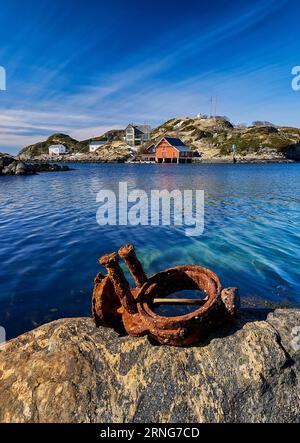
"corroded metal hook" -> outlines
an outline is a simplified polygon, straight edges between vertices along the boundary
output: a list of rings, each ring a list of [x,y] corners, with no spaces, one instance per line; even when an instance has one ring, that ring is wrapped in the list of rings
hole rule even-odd
[[[138,287],[142,287],[145,282],[147,281],[147,277],[141,264],[136,255],[134,247],[132,244],[126,244],[126,245],[119,249],[118,253],[121,258],[123,259],[129,270],[137,286]]]
[[[129,285],[121,268],[118,262],[118,255],[115,253],[105,255],[99,259],[99,263],[105,267],[107,271],[109,277],[113,284],[116,293],[119,298],[122,305],[127,312],[134,315],[137,311],[137,306],[133,296],[130,289]]]

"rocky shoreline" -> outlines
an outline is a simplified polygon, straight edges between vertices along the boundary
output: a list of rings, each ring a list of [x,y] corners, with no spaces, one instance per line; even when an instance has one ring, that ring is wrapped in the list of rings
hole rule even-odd
[[[242,311],[239,319],[232,325],[227,325],[220,329],[203,344],[187,348],[175,348],[163,346],[154,346],[144,337],[139,339],[119,335],[113,330],[102,327],[96,328],[91,318],[62,319],[49,323],[8,342],[0,355],[0,422],[39,423],[43,422],[134,423],[142,422],[149,423],[237,423],[241,422],[260,423],[300,423],[300,342],[295,333],[300,324],[300,309],[281,309],[273,311],[247,309]]]
[[[192,164],[231,164],[236,163],[241,164],[257,164],[280,163],[284,164],[291,163],[296,163],[299,161],[290,159],[273,157],[267,158],[240,157],[236,157],[234,162],[232,157],[222,157],[218,158],[214,157],[215,158],[205,158],[201,159],[197,158],[192,159]],[[126,163],[135,164],[144,164],[146,163],[138,160],[130,160],[129,162],[125,159],[119,159],[111,160],[103,159],[97,155],[87,154],[80,157],[76,156],[70,156],[66,155],[60,156],[55,157],[55,163],[85,163],[114,164]],[[43,162],[53,162],[53,157],[45,156],[41,157],[37,157],[34,161]]]
[[[225,117],[212,117],[200,115],[196,117],[185,117],[173,118],[153,129],[150,136],[150,140],[143,145],[132,147],[127,144],[125,129],[109,131],[97,137],[82,141],[78,141],[66,134],[57,133],[53,134],[45,140],[23,148],[20,152],[20,157],[26,159],[37,159],[49,156],[49,147],[55,144],[61,144],[65,147],[71,158],[60,161],[110,163],[132,161],[141,159],[142,154],[146,153],[147,149],[152,143],[156,144],[163,136],[178,138],[188,146],[195,154],[194,160],[198,163],[199,157],[202,163],[232,163],[232,156],[234,151],[238,163],[283,163],[291,161],[300,161],[300,129],[291,127],[275,125],[269,122],[255,122],[251,125],[234,125]],[[105,143],[101,148],[92,153],[89,152],[89,144],[93,141],[101,141]]]
[[[42,172],[70,171],[72,169],[67,166],[62,166],[55,164],[51,164],[47,162],[43,161],[44,162],[36,161],[38,162],[30,161],[23,161],[9,155],[5,154],[0,154],[0,176],[13,176],[11,175],[22,176],[33,175]]]

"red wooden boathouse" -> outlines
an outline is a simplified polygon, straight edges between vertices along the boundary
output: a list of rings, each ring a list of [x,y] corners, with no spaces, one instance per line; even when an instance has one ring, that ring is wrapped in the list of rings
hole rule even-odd
[[[163,137],[156,145],[152,144],[147,147],[146,152],[142,156],[144,161],[147,161],[159,163],[191,163],[193,155],[191,149],[187,146],[178,138],[167,137]]]
[[[192,153],[191,149],[182,142],[179,138],[164,137],[156,144],[156,163],[190,163],[192,158]]]

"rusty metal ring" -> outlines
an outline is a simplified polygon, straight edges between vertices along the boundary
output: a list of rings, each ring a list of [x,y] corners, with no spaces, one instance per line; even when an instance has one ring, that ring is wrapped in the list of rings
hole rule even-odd
[[[239,300],[237,288],[227,288],[223,289],[217,275],[212,271],[206,268],[194,265],[174,267],[158,273],[148,279],[141,264],[135,254],[133,245],[126,245],[119,250],[119,254],[124,260],[136,283],[137,288],[130,287],[118,262],[118,257],[116,253],[105,255],[98,261],[107,268],[107,277],[99,274],[95,281],[93,296],[93,313],[96,323],[109,325],[115,328],[122,323],[127,333],[136,337],[147,335],[157,342],[173,346],[183,346],[192,344],[207,337],[210,332],[225,320],[234,318],[238,312]],[[166,317],[155,313],[152,307],[153,303],[167,302],[166,297],[183,290],[197,290],[206,293],[206,298],[195,300],[201,306],[187,314],[174,317]],[[192,301],[185,299],[184,303]],[[174,299],[169,301],[174,304]]]
[[[137,305],[139,314],[141,318],[150,328],[154,327],[162,330],[167,329],[173,329],[185,327],[190,322],[207,316],[221,303],[221,284],[216,274],[210,270],[202,267],[190,265],[192,266],[181,266],[162,271],[149,278],[139,291],[137,297]],[[166,296],[176,291],[184,289],[189,289],[200,290],[206,293],[208,298],[204,299],[204,304],[190,313],[184,315],[173,317],[165,317],[155,313],[151,308],[151,302],[158,293],[162,293]],[[188,277],[186,281],[181,281],[184,274]]]

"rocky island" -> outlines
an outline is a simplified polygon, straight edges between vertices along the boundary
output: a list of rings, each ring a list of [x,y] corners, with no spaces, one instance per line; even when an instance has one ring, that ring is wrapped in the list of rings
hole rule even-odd
[[[51,164],[44,162],[23,161],[8,154],[4,154],[0,153],[0,175],[7,175],[5,176],[14,175],[20,176],[31,175],[36,174],[40,172],[49,172],[64,171],[68,171],[71,169],[67,166],[62,166],[55,164]]]
[[[215,117],[200,116],[193,118],[188,117],[174,118],[152,130],[150,142],[135,148],[128,146],[124,140],[125,130],[111,130],[102,135],[83,141],[78,141],[65,134],[53,134],[48,139],[22,149],[19,154],[21,159],[33,159],[49,161],[48,147],[54,144],[63,144],[66,148],[69,154],[56,157],[55,161],[86,162],[113,162],[140,161],[143,153],[151,143],[156,143],[163,137],[174,137],[178,138],[191,148],[195,155],[194,161],[206,163],[232,162],[232,145],[236,146],[235,158],[236,162],[291,162],[300,160],[300,129],[296,128],[274,125],[269,122],[254,122],[251,126],[241,125],[234,125],[225,117]],[[89,152],[89,145],[91,141],[105,142],[103,146],[95,152]]]
[[[272,311],[246,309],[233,325],[225,326],[200,345],[184,348],[176,348],[152,345],[147,338],[135,338],[118,335],[115,331],[102,327],[96,328],[91,318],[62,319],[49,323],[8,342],[0,354],[0,422],[36,422],[108,423],[119,422],[173,423],[268,422],[299,423],[300,416],[300,341],[295,334],[295,327],[300,326],[300,310],[279,309]]]

